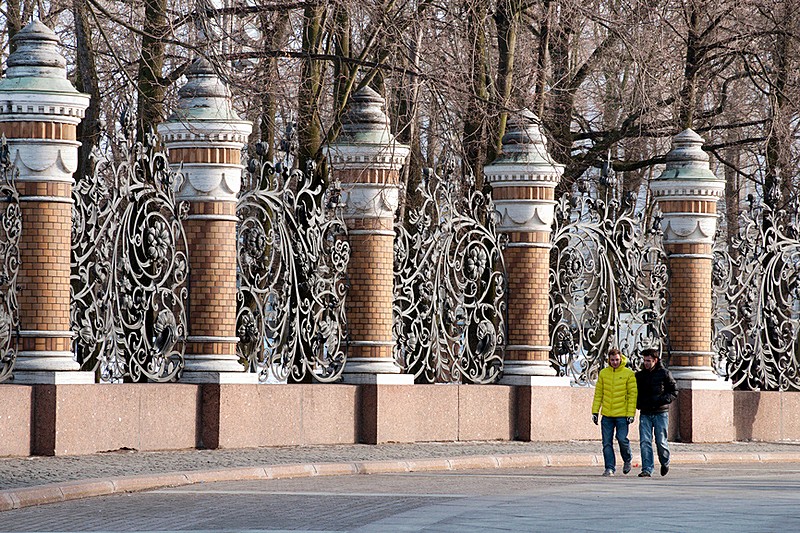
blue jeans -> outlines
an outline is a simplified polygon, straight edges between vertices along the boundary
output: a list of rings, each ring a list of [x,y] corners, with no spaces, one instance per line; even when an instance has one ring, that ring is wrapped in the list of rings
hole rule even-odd
[[[668,426],[668,412],[653,414],[640,414],[639,424],[640,440],[640,447],[642,459],[642,471],[652,473],[654,468],[654,461],[652,440],[655,433],[655,440],[660,464],[668,467],[670,455],[667,438]]]
[[[628,438],[628,424],[625,417],[609,417],[603,416],[601,422],[601,427],[604,462],[605,470],[615,471],[616,461],[613,445],[613,440],[614,432],[616,429],[616,435],[623,461],[628,464],[632,459],[632,453],[629,439]]]

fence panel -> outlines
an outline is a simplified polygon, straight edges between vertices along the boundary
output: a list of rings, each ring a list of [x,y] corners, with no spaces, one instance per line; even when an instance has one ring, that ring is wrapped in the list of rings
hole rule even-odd
[[[0,383],[11,378],[19,343],[19,310],[17,300],[17,279],[20,263],[19,245],[22,228],[22,218],[19,202],[19,197],[15,184],[16,171],[10,158],[9,149],[4,136],[0,142],[0,257],[2,261],[0,265]]]
[[[405,373],[413,373],[420,382],[447,382],[492,383],[501,377],[506,333],[504,324],[506,280],[501,241],[496,231],[494,207],[489,195],[472,189],[471,183],[458,181],[451,171],[441,177],[428,170],[418,190],[422,205],[409,211],[407,227],[401,220],[395,226],[395,263],[394,314],[395,358]]]
[[[609,348],[616,345],[631,359],[636,360],[644,347],[668,348],[666,313],[669,302],[667,258],[660,241],[660,220],[655,212],[651,224],[645,227],[648,219],[643,210],[636,210],[636,196],[632,193],[624,193],[620,201],[612,190],[606,201],[584,192],[563,194],[556,206],[551,257],[550,284],[551,309],[550,322],[552,352],[551,361],[561,376],[569,376],[574,384],[587,385],[595,382]]]
[[[301,381],[312,378],[322,383],[339,380],[346,361],[346,323],[344,305],[347,287],[346,272],[350,251],[336,185],[326,188],[313,180],[314,168],[291,171],[286,164],[265,161],[265,146],[257,145],[256,156],[249,160],[237,209],[239,221],[237,257],[239,276],[237,323],[238,353],[250,371],[258,372],[261,381]]]
[[[95,371],[100,382],[143,381],[161,382],[177,380],[181,374],[187,329],[188,269],[188,247],[182,224],[188,206],[176,204],[174,191],[181,177],[171,169],[166,155],[157,149],[158,137],[150,133],[141,141],[135,141],[132,126],[123,126],[126,135],[114,143],[116,156],[94,155],[94,169],[91,175],[77,177],[73,190],[72,295],[72,327],[76,337],[74,348],[77,360],[84,370]]]
[[[800,252],[799,199],[795,199],[788,211],[775,211],[755,201],[751,194],[748,209],[740,215],[739,230],[730,247],[720,242],[715,249],[712,282],[714,293],[714,348],[716,353],[715,368],[723,376],[731,380],[735,387],[753,390],[800,390]]]

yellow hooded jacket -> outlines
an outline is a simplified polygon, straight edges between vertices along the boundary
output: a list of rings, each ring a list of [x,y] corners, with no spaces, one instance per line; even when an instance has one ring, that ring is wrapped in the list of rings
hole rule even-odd
[[[621,355],[621,363],[617,369],[607,366],[600,371],[596,385],[592,409],[593,414],[599,413],[602,405],[602,415],[609,417],[635,417],[637,397],[637,385],[635,375],[631,369],[626,367],[627,359],[625,355]]]

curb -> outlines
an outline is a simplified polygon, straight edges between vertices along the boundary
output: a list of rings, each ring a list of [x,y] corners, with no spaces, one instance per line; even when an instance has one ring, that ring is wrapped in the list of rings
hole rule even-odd
[[[40,505],[86,498],[182,486],[198,483],[209,483],[225,481],[269,480],[321,476],[483,469],[496,469],[538,467],[595,467],[603,464],[602,454],[517,454],[513,455],[464,456],[448,458],[372,461],[340,463],[304,463],[191,471],[66,482],[0,491],[0,512]],[[673,454],[671,462],[676,464],[759,463],[800,462],[800,452],[737,453],[733,452],[714,452],[710,453],[687,453]]]

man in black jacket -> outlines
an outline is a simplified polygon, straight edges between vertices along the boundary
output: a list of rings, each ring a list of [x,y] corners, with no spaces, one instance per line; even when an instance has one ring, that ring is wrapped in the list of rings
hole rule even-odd
[[[638,477],[650,477],[654,468],[654,462],[652,441],[654,434],[660,465],[660,473],[662,477],[668,473],[670,454],[667,441],[669,404],[677,397],[677,389],[675,380],[667,369],[660,363],[658,350],[654,349],[646,349],[642,351],[643,363],[643,369],[636,373],[638,393],[637,407],[640,411],[639,425],[640,443],[640,448],[642,459],[642,470]]]

